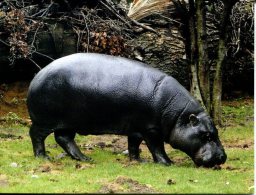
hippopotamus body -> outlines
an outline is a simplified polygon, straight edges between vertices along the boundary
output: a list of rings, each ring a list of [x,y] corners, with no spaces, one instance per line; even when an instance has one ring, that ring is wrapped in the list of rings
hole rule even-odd
[[[211,119],[197,101],[190,95],[188,91],[173,78],[164,73],[145,64],[124,58],[92,53],[79,53],[57,59],[40,71],[31,82],[28,93],[27,104],[32,123],[30,134],[33,146],[34,155],[46,157],[44,141],[48,135],[54,132],[56,142],[74,159],[85,161],[91,159],[80,152],[74,140],[76,134],[85,135],[115,134],[128,136],[128,149],[130,158],[139,160],[139,145],[144,140],[155,162],[162,163],[167,165],[171,163],[164,149],[164,142],[168,143],[173,147],[181,150],[190,156],[196,165],[209,167],[224,163],[226,159],[226,155],[218,137],[218,133]]]

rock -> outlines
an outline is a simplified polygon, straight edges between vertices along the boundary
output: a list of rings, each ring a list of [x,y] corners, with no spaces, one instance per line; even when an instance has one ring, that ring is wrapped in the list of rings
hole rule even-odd
[[[168,179],[167,182],[168,185],[176,184],[176,181],[173,179]]]
[[[31,178],[35,178],[36,179],[40,177],[38,175],[34,175],[34,173],[31,177]]]
[[[15,168],[19,166],[18,165],[16,162],[12,162],[10,165],[10,166]]]

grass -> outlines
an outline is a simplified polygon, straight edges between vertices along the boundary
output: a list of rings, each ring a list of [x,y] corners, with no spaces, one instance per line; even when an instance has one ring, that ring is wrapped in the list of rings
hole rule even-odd
[[[118,141],[111,146],[103,148],[96,146],[95,138],[101,136],[77,136],[76,140],[84,153],[93,158],[94,162],[92,163],[79,162],[71,159],[67,156],[62,157],[58,156],[64,151],[55,143],[53,135],[49,136],[46,141],[46,148],[53,160],[49,161],[34,157],[32,153],[32,147],[28,132],[28,127],[12,120],[22,121],[16,115],[6,123],[0,124],[0,138],[1,142],[0,153],[0,193],[113,193],[123,192],[146,193],[205,193],[228,194],[228,193],[249,194],[253,193],[254,177],[253,124],[253,101],[250,99],[242,99],[224,103],[223,111],[224,115],[224,127],[219,128],[219,134],[228,155],[228,161],[218,170],[202,168],[196,168],[192,161],[183,153],[170,147],[166,146],[167,154],[176,163],[169,167],[153,163],[150,155],[147,149],[143,145],[142,152],[142,157],[150,162],[143,163],[130,162],[125,154],[122,153],[122,147],[115,150],[116,145],[121,145]],[[91,143],[92,149],[87,149],[87,143]]]

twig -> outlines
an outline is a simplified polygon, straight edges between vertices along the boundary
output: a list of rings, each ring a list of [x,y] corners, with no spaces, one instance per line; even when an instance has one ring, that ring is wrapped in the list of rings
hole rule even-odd
[[[158,35],[160,35],[157,31],[152,28],[148,26],[138,22],[135,20],[131,18],[129,19],[135,24],[145,29],[153,32],[157,34]]]
[[[183,23],[178,21],[165,16],[161,14],[156,14],[159,16],[163,18],[168,20],[169,22],[173,22],[178,24],[183,25]]]
[[[90,36],[89,32],[90,34],[89,29],[87,23],[86,18],[83,12],[81,12],[86,26],[87,32],[87,44],[86,49],[88,54],[89,50],[89,41]]]
[[[128,25],[129,28],[132,28],[132,26],[118,14],[114,8],[110,7],[101,1],[99,2],[114,14],[123,22]],[[129,17],[126,17],[135,24],[145,29],[153,32],[157,34],[158,35],[160,34],[157,31],[150,27],[138,22],[135,20]]]
[[[31,47],[35,45],[34,44],[38,30],[39,30],[40,26],[38,26],[33,37],[33,40],[31,44]]]
[[[79,29],[79,27],[78,29],[75,25],[73,28],[73,29],[77,35],[78,39],[77,37],[76,51],[78,52],[79,48],[79,45],[81,40],[81,36],[80,35],[81,31]]]
[[[45,12],[39,17],[43,17],[49,10],[54,3],[53,2],[46,8]]]
[[[40,10],[40,11],[30,16],[29,16],[30,18],[36,17],[38,15],[45,11],[45,9]],[[28,17],[28,16],[27,17]]]
[[[90,36],[89,32],[90,34],[89,29],[87,23],[84,24],[86,24],[87,34],[87,49],[86,47],[87,51],[87,54],[89,52],[89,48],[90,40],[89,41],[90,37]]]
[[[12,47],[10,45],[1,39],[0,38],[0,42],[9,47]]]
[[[53,58],[49,56],[44,54],[37,51],[35,51],[33,52],[39,55],[43,56],[53,61],[56,59],[53,59]]]
[[[32,63],[36,65],[39,70],[43,69],[35,62],[35,61],[30,58],[28,58]]]
[[[110,7],[101,1],[99,2],[104,6],[110,11],[123,22],[129,26],[131,29],[131,25],[125,20],[117,13],[115,12],[117,11],[112,10],[114,9]]]

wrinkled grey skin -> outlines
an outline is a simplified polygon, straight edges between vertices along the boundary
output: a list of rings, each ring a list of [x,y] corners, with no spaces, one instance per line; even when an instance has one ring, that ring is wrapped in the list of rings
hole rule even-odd
[[[209,167],[224,163],[226,159],[226,155],[218,137],[218,132],[210,118],[196,100],[190,95],[188,91],[173,78],[158,70],[139,62],[119,57],[97,54],[74,54],[54,61],[39,72],[31,82],[28,93],[27,104],[32,123],[30,130],[30,135],[33,145],[34,155],[46,157],[44,141],[49,134],[54,132],[56,142],[73,158],[82,161],[90,160],[90,158],[82,154],[74,140],[76,133],[83,135],[115,134],[128,136],[128,147],[130,159],[139,160],[139,146],[144,139],[155,161],[168,165],[172,162],[166,154],[164,148],[164,142],[168,143],[173,147],[181,150],[188,154],[197,165]]]

